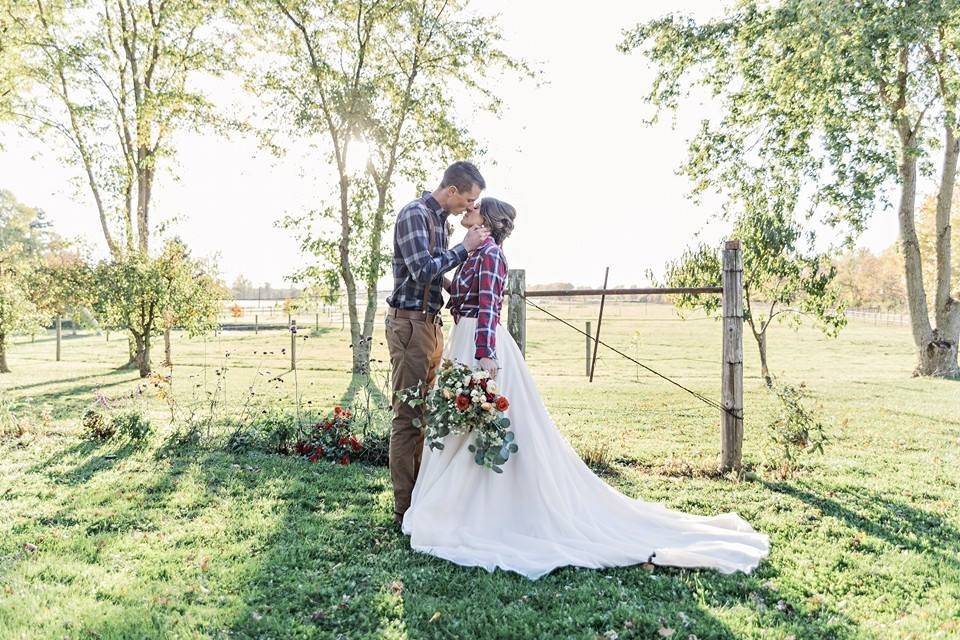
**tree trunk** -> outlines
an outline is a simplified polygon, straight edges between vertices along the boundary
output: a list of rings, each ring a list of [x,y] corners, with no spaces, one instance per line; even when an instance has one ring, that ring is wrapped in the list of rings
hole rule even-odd
[[[164,331],[164,351],[165,355],[164,359],[163,366],[167,367],[171,367],[173,364],[172,360],[171,343],[171,329],[167,327]]]
[[[349,247],[352,230],[350,226],[349,195],[349,178],[345,172],[345,168],[341,166],[340,186],[341,230],[339,246],[339,255],[340,259],[339,270],[344,283],[347,295],[347,308],[350,320],[351,342],[351,347],[353,351],[353,373],[363,374],[366,370],[367,362],[365,355],[366,346],[360,326],[357,305],[356,283],[351,269]]]
[[[0,374],[5,373],[9,373],[11,372],[8,366],[6,356],[6,338],[4,334],[0,334]]]
[[[952,267],[951,262],[951,224],[952,202],[960,153],[960,144],[951,126],[944,126],[944,159],[935,217],[937,271],[936,275],[935,312],[936,327],[927,343],[921,346],[917,371],[918,375],[945,377],[960,377],[960,367],[958,363],[958,343],[960,339],[960,303],[951,296]]]
[[[760,331],[758,332],[754,323],[752,314],[749,314],[747,321],[749,326],[757,344],[761,363],[761,373],[767,387],[772,387],[773,383],[772,377],[769,371],[768,365],[767,354],[766,326],[762,326]]]
[[[921,254],[915,224],[915,209],[917,178],[917,164],[914,133],[905,124],[901,124],[899,130],[901,145],[900,153],[901,161],[899,168],[901,184],[901,194],[898,209],[898,217],[901,246],[903,254],[908,307],[910,313],[912,333],[919,357],[916,375],[927,375],[924,360],[931,356],[936,356],[935,335],[931,325],[923,279]]]
[[[127,339],[128,337],[128,362],[121,368],[128,369],[138,368],[138,359],[140,351],[139,343],[137,337],[132,332],[128,332]]]
[[[140,341],[140,348],[137,358],[137,362],[139,373],[141,378],[145,378],[151,373],[150,340],[150,336],[148,331]]]

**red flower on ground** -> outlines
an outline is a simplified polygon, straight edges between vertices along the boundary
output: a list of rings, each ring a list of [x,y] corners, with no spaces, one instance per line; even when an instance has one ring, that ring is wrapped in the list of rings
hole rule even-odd
[[[456,405],[457,409],[461,411],[465,411],[469,407],[471,402],[470,397],[466,395],[461,394],[456,397]]]
[[[341,457],[340,462],[341,465],[348,465],[350,461],[348,455],[345,455]]]
[[[349,444],[350,440],[349,438],[345,437],[340,437],[338,441],[339,446],[344,446],[348,444]]]
[[[337,416],[341,415],[343,411],[342,407],[338,405],[334,407],[334,414]]]
[[[500,412],[507,410],[510,406],[507,397],[501,396],[496,400],[495,407]]]
[[[361,444],[355,437],[351,436],[349,440],[349,443],[354,452],[359,452],[361,448]]]
[[[486,392],[486,398],[487,402],[494,402],[496,395],[488,392],[487,394]]]

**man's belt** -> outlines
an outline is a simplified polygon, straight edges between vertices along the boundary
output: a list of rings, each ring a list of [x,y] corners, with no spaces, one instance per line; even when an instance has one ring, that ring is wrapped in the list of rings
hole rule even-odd
[[[411,310],[390,308],[388,315],[397,318],[424,321],[430,323],[443,325],[440,315],[427,312],[422,312],[418,310]]]

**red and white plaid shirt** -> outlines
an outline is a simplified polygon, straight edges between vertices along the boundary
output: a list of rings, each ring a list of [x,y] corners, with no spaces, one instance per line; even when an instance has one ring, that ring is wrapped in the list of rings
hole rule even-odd
[[[474,317],[478,318],[475,336],[476,349],[475,358],[496,358],[496,330],[499,320],[507,274],[507,264],[501,249],[490,236],[486,241],[473,253],[467,259],[455,273],[450,290],[451,296],[447,306],[456,321],[463,317]]]

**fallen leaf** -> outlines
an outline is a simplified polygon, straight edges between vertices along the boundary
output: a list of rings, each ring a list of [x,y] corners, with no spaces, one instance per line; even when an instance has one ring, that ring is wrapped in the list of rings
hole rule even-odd
[[[35,545],[31,543],[24,543],[23,548],[27,553],[33,553],[37,551],[38,547]]]
[[[441,612],[440,611],[436,611],[432,616],[428,622],[433,623],[439,620],[441,616]]]
[[[394,581],[388,585],[391,592],[396,596],[402,595],[404,589],[404,585],[402,581]]]
[[[658,631],[658,635],[664,638],[671,637],[674,633],[674,629],[667,627],[661,626]]]

